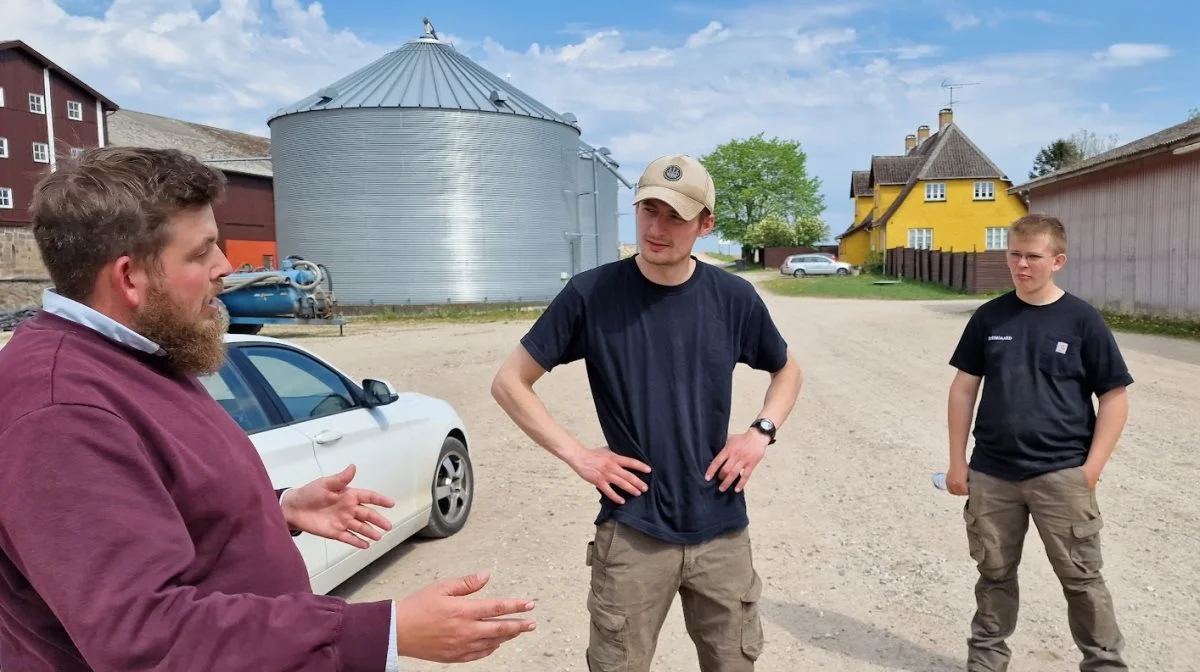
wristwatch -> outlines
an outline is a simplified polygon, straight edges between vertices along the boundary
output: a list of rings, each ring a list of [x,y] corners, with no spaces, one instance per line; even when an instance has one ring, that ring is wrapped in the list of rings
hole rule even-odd
[[[776,428],[774,424],[771,420],[764,418],[759,418],[752,423],[751,427],[761,432],[770,438],[769,445],[776,442]]]

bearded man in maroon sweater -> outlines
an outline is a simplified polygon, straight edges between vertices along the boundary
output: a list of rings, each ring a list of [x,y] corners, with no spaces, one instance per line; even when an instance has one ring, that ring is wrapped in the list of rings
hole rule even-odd
[[[533,608],[526,600],[467,600],[487,582],[484,574],[437,583],[403,600],[355,603],[312,593],[305,565],[290,535],[307,532],[364,546],[388,522],[368,507],[393,505],[376,493],[348,487],[354,469],[286,491],[274,491],[257,451],[241,429],[195,378],[218,369],[224,359],[223,322],[214,299],[231,267],[221,251],[212,206],[224,189],[223,174],[177,151],[118,147],[89,150],[78,160],[64,161],[38,185],[32,205],[34,235],[55,287],[44,295],[43,309],[20,326],[0,353],[0,667],[7,672],[107,670],[312,670],[384,672],[397,669],[400,656],[455,663],[483,658],[534,624],[522,618],[499,618]]]

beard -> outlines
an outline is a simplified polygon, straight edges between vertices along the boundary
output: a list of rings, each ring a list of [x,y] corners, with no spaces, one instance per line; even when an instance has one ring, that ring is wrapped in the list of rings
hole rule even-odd
[[[214,373],[220,369],[226,355],[223,337],[228,325],[223,311],[219,311],[211,317],[194,318],[169,295],[159,282],[153,282],[150,287],[146,302],[131,321],[133,329],[163,348],[168,366],[177,373],[184,375],[204,375]]]

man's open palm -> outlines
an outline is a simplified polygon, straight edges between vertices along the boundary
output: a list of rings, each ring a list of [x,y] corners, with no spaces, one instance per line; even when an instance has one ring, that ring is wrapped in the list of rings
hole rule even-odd
[[[368,548],[369,544],[364,538],[379,541],[383,531],[391,530],[391,525],[385,517],[370,507],[371,505],[389,508],[394,506],[394,500],[374,491],[348,487],[356,472],[356,466],[352,464],[338,474],[317,479],[303,486],[289,490],[283,495],[282,508],[289,527],[327,538],[343,542],[360,549]]]
[[[533,601],[501,598],[489,599],[467,599],[486,585],[490,575],[485,571],[476,574],[437,582],[396,603],[397,644],[399,656],[443,663],[460,663],[478,660],[491,655],[504,643],[535,628],[534,620],[515,616],[534,609]]]

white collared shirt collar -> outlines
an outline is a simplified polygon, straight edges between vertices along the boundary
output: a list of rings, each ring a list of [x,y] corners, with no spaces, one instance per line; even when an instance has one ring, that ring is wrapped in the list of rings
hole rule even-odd
[[[116,321],[86,305],[60,295],[51,288],[43,291],[42,304],[43,310],[57,316],[90,328],[115,341],[141,351],[153,354],[164,354],[164,350],[159,345]]]

